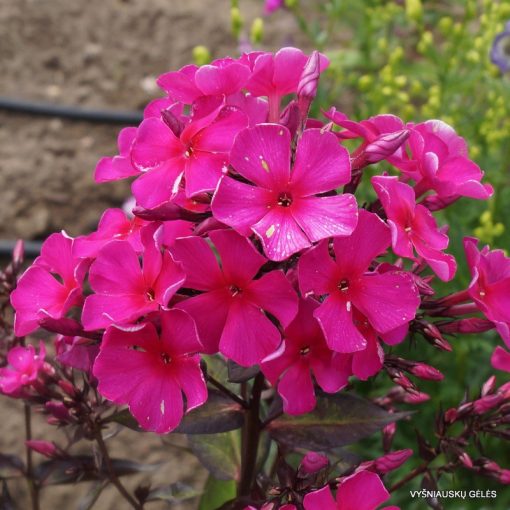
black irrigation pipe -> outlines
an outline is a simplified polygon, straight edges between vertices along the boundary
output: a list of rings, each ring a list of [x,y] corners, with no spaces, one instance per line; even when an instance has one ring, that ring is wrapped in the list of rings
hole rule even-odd
[[[24,241],[24,254],[26,259],[35,259],[40,253],[42,241]],[[11,240],[0,239],[0,258],[10,258],[17,241]]]
[[[72,120],[108,124],[138,125],[141,121],[144,113],[136,111],[126,111],[104,110],[89,109],[72,106],[67,106],[34,101],[21,100],[4,96],[0,96],[0,110],[16,113],[41,116],[56,117]]]

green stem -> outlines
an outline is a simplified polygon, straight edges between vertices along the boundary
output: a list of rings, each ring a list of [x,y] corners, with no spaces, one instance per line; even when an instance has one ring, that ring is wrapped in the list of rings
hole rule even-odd
[[[245,417],[245,422],[242,433],[242,453],[241,476],[238,488],[238,497],[249,496],[256,476],[256,468],[259,443],[262,426],[260,419],[260,405],[261,395],[264,384],[264,375],[258,374],[254,381],[250,401],[250,405]]]

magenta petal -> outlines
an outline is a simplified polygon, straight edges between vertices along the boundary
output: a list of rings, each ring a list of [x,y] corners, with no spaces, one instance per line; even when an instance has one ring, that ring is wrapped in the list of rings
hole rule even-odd
[[[193,148],[200,151],[215,152],[229,152],[237,134],[248,126],[248,118],[245,113],[236,107],[232,106],[226,106],[220,110],[215,120],[196,135],[193,140]]]
[[[162,347],[167,353],[175,355],[184,355],[190,353],[197,353],[202,349],[202,345],[199,340],[196,325],[190,314],[180,309],[172,309],[170,310],[165,310],[160,313],[161,325],[161,339]]]
[[[348,194],[334,196],[301,198],[294,200],[291,209],[292,215],[307,236],[311,241],[315,242],[328,237],[339,236],[347,236],[351,234],[355,228],[358,220],[358,211],[355,196]]]
[[[218,263],[211,248],[205,239],[198,237],[184,237],[176,240],[171,250],[174,257],[182,264],[186,277],[185,286],[197,290],[211,290],[224,284],[224,278],[219,268]]]
[[[197,355],[189,358],[179,360],[179,364],[175,368],[175,374],[179,381],[182,389],[186,397],[186,413],[198,407],[207,401],[208,393],[207,387],[203,373],[200,367],[200,357]]]
[[[328,248],[328,241],[324,240],[314,247],[303,254],[300,259],[298,265],[298,275],[300,288],[301,292],[304,296],[312,292],[318,295],[329,293],[336,285],[340,276],[338,267],[330,256]]]
[[[361,471],[345,479],[339,486],[337,493],[338,510],[376,510],[378,506],[388,500],[390,496],[378,475],[372,472],[366,471]]]
[[[354,353],[352,357],[352,371],[355,376],[362,380],[366,380],[379,372],[383,366],[384,358],[384,352],[375,335],[370,335],[367,339],[368,341],[366,349]]]
[[[246,299],[275,316],[285,329],[295,317],[298,310],[298,297],[292,286],[282,271],[272,271],[262,276],[261,278],[252,282],[246,291]]]
[[[136,199],[138,204],[147,209],[152,209],[168,201],[177,193],[180,181],[182,177],[184,169],[184,159],[175,159],[161,165],[161,167],[155,168],[144,173],[132,183],[131,189]]]
[[[362,277],[358,285],[354,299],[355,306],[364,314],[377,332],[386,333],[393,330],[415,318],[417,308],[420,302],[419,294],[412,277],[405,273],[399,272],[389,273],[381,274],[368,274]]]
[[[389,247],[391,240],[390,230],[386,224],[376,215],[360,209],[357,227],[349,237],[335,237],[333,244],[337,263],[346,273],[359,274],[365,272],[375,257],[381,254]],[[366,241],[370,238],[370,242]]]
[[[277,261],[282,261],[305,248],[309,247],[311,243],[307,238],[292,215],[291,208],[286,208],[277,206],[272,209],[251,228],[255,232],[262,242],[265,254],[270,260]]]
[[[351,374],[351,355],[334,352],[326,356],[311,358],[311,365],[314,376],[318,384],[325,392],[332,393],[336,393],[348,384],[348,379]]]
[[[124,294],[120,295],[100,294],[92,294],[86,298],[83,308],[81,319],[85,330],[90,331],[105,328],[113,323],[118,324],[124,324],[133,321],[151,311],[158,310],[158,303],[146,300],[143,294]]]
[[[158,86],[167,92],[173,98],[178,101],[188,104],[192,104],[202,93],[195,84],[194,76],[198,67],[190,65],[191,66],[186,66],[179,71],[166,73],[160,76],[157,81]]]
[[[300,360],[289,368],[282,376],[278,384],[278,392],[283,400],[283,408],[285,413],[292,415],[297,415],[311,412],[315,407],[316,401],[313,383],[308,364],[302,360]]]
[[[418,255],[423,258],[442,281],[451,281],[455,275],[457,267],[456,261],[453,255],[443,253],[442,251],[432,249],[424,243],[416,239],[414,243]]]
[[[230,306],[231,297],[227,290],[221,289],[192,297],[178,303],[176,307],[189,313],[195,321],[197,328],[200,340],[203,346],[202,351],[209,355],[218,352],[220,339],[226,322]]]
[[[65,284],[75,281],[75,274],[76,262],[73,256],[73,240],[64,233],[53,233],[44,242],[41,248],[41,255],[35,261],[35,265],[42,267],[53,273],[56,273],[61,276]]]
[[[510,353],[501,347],[497,346],[492,355],[491,359],[491,363],[494,368],[498,370],[501,370],[506,372],[510,372]]]
[[[278,330],[266,316],[260,308],[240,299],[233,299],[220,342],[220,352],[228,358],[243,366],[249,366],[260,363],[263,359],[276,350],[281,340],[281,336]]]
[[[326,299],[314,313],[323,331],[328,345],[332,350],[342,353],[350,353],[362,350],[366,348],[367,342],[355,325],[353,321],[352,308],[352,303],[344,301],[335,295],[331,295]]]
[[[304,66],[309,58],[300,50],[293,47],[287,47],[279,50],[274,57],[274,70],[273,81],[275,88],[276,95],[282,96],[296,91]]]
[[[157,278],[152,285],[152,289],[154,292],[154,298],[161,306],[166,306],[171,298],[184,283],[186,276],[182,269],[182,266],[176,262],[168,252],[164,252],[162,259],[162,263],[161,270]]]
[[[94,176],[95,181],[99,183],[113,181],[127,178],[131,176],[138,175],[140,172],[132,164],[130,158],[119,156],[115,156],[113,157],[104,157],[100,159],[96,166]]]
[[[245,129],[238,134],[233,145],[230,157],[231,164],[238,173],[250,181],[265,189],[271,189],[287,185],[290,175],[290,134],[287,128],[278,124],[262,124],[252,128]]]
[[[263,264],[267,261],[255,248],[251,242],[234,231],[224,229],[210,232],[209,236],[217,250],[220,256],[222,269],[225,278],[229,283],[236,284],[241,287],[251,282]]]
[[[200,67],[195,74],[195,82],[199,89],[206,95],[229,95],[241,90],[247,81],[250,75],[250,71],[249,67],[239,63],[234,62],[229,65],[222,67],[211,65],[205,65]]]
[[[63,286],[49,273],[45,269],[35,266],[31,266],[22,276],[18,282],[17,287],[11,294],[10,298],[12,305],[16,312],[14,323],[15,334],[20,337],[28,334],[38,328],[39,320],[38,311],[43,309],[51,316],[55,318],[60,318],[66,311],[66,302],[70,291]]]
[[[137,254],[127,241],[113,241],[103,247],[99,253],[97,258],[91,266],[89,274],[89,281],[92,288],[95,292],[109,294],[114,288],[116,294],[120,294],[141,293],[145,287],[145,283]]]
[[[221,153],[216,154],[207,152],[196,151],[186,162],[185,173],[185,191],[188,198],[207,192],[211,192],[215,190],[228,164],[228,158],[227,154]]]
[[[351,175],[351,169],[348,151],[340,145],[336,136],[332,133],[316,129],[306,129],[298,144],[295,162],[291,178],[293,190],[297,191],[302,196],[308,196],[333,190],[349,182]]]
[[[213,198],[211,207],[214,215],[218,220],[230,226],[245,236],[251,235],[251,226],[258,222],[268,211],[268,207],[274,200],[272,194],[264,189],[242,183],[228,177],[223,177],[220,182]],[[238,199],[242,196],[242,200]]]
[[[329,486],[326,486],[321,489],[316,491],[310,492],[304,496],[304,506],[305,510],[338,510],[337,506],[330,489]]]

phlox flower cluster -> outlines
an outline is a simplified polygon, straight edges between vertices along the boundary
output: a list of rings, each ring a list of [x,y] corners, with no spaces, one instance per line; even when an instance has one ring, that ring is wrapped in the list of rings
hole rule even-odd
[[[441,120],[407,124],[388,114],[356,122],[332,108],[321,118],[308,117],[321,73],[328,67],[328,59],[316,51],[309,57],[297,48],[284,48],[276,53],[253,52],[201,66],[189,65],[161,76],[157,82],[166,95],[148,104],[140,126],[123,128],[118,137],[119,154],[101,159],[94,172],[97,183],[129,178],[135,203],[133,210],[108,209],[93,233],[74,239],[61,232],[47,238],[39,258],[22,275],[10,299],[16,311],[15,332],[20,338],[42,328],[59,334],[56,352],[61,363],[92,373],[100,395],[119,405],[127,405],[142,428],[162,434],[176,429],[185,413],[207,402],[208,392],[200,357],[216,354],[242,367],[258,366],[282,398],[284,412],[297,415],[314,409],[318,387],[329,394],[341,391],[352,377],[364,380],[380,372],[385,362],[384,346],[402,343],[409,331],[424,329],[416,317],[421,306],[434,316],[451,317],[435,329],[436,341],[445,332],[482,323],[485,329],[496,328],[508,344],[510,263],[501,252],[479,251],[474,240],[465,240],[473,279],[466,293],[433,301],[431,283],[435,277],[448,282],[455,276],[456,262],[448,250],[447,227],[438,223],[433,214],[462,197],[487,199],[493,189],[482,182],[483,172],[467,155],[466,142]],[[327,487],[307,495],[304,508],[363,508],[355,502],[357,487],[372,486],[374,508],[386,498],[378,476],[362,471],[340,483],[336,503]],[[18,347],[9,354],[10,367],[0,372],[0,389],[10,395],[23,390],[44,369],[31,347]],[[371,186],[377,199],[368,205],[357,202],[356,191],[360,184]],[[384,160],[392,171],[363,180],[364,168]],[[434,378],[433,368],[413,367],[419,376]],[[482,312],[486,318],[458,319],[456,314]]]

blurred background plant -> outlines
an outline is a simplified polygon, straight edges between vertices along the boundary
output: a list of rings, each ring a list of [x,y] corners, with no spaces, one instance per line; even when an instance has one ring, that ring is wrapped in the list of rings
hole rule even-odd
[[[505,25],[510,18],[510,2],[503,0],[395,0],[267,0],[261,3],[262,22],[259,18],[250,26],[243,27],[242,1],[232,0],[231,13],[233,32],[243,46],[248,41],[255,48],[264,42],[263,29],[285,17],[294,17],[299,30],[288,34],[288,44],[305,35],[312,46],[326,53],[332,62],[321,82],[317,105],[333,104],[355,121],[382,113],[396,114],[407,122],[438,118],[452,125],[468,143],[470,155],[486,173],[486,180],[494,185],[495,195],[487,202],[460,201],[438,215],[441,222],[450,224],[450,250],[461,263],[454,285],[464,289],[470,278],[463,256],[462,237],[468,232],[495,248],[509,249],[510,243],[508,224],[510,209],[510,79],[507,74],[510,55],[506,55],[507,37]],[[396,448],[412,448],[416,443],[416,427],[428,442],[435,443],[434,426],[436,409],[449,407],[465,394],[473,396],[475,391],[491,374],[489,358],[496,340],[492,332],[468,337],[461,335],[452,340],[452,353],[436,351],[419,341],[394,350],[396,354],[408,355],[411,349],[414,359],[425,359],[446,374],[440,393],[431,389],[431,402],[419,410],[420,420],[400,424]],[[510,493],[487,480],[482,487],[499,491],[497,501],[476,500],[450,503],[460,509],[505,509],[510,507]],[[469,490],[480,486],[474,474],[467,472],[459,479],[444,473],[439,485],[441,489]],[[397,494],[397,502],[405,509],[416,510],[424,508],[424,500],[411,500],[405,489]],[[508,452],[499,450],[497,441],[483,443],[487,452],[503,463],[508,462]],[[365,455],[379,447],[368,440],[363,446]],[[408,488],[418,489],[422,478],[418,477]],[[432,501],[431,508],[443,508]],[[402,478],[402,469],[394,476]],[[377,378],[378,389],[383,382]]]

